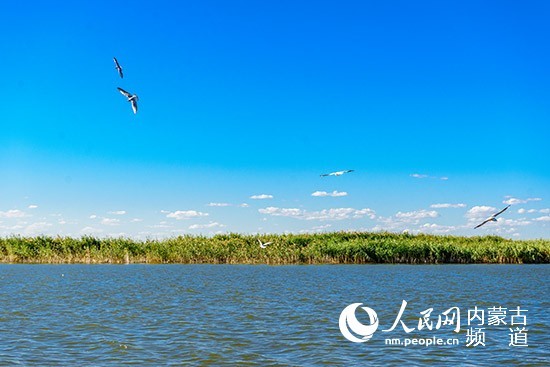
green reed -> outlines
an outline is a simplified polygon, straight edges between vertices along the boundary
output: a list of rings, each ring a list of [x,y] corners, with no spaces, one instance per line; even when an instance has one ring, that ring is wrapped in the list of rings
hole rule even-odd
[[[319,234],[252,235],[230,234],[217,235],[213,237],[197,236],[182,236],[161,240],[135,240],[127,238],[98,238],[86,236],[80,238],[39,236],[35,237],[22,237],[16,236],[0,238],[0,262],[13,263],[170,263],[288,264],[389,263],[423,264],[428,263],[550,263],[550,240],[510,240],[495,236],[469,237],[357,232],[335,232]],[[259,247],[258,240],[274,242],[265,249]]]

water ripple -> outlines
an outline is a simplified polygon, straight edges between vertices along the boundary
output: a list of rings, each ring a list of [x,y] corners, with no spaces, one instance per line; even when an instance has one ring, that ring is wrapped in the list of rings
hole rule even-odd
[[[180,365],[253,366],[360,365],[370,363],[419,366],[424,364],[475,365],[485,364],[546,365],[550,362],[548,300],[550,267],[546,265],[450,265],[428,266],[384,265],[282,266],[198,265],[0,265],[2,280],[0,287],[0,365],[33,365],[48,366],[71,365]],[[382,329],[390,327],[404,298],[409,302],[411,314],[403,319],[406,324],[416,325],[420,311],[432,307],[439,312],[456,305],[464,312],[470,307],[520,307],[528,309],[529,348],[509,347],[509,331],[507,327],[487,327],[487,346],[466,348],[465,324],[460,334],[420,331],[407,335],[401,328],[385,335],[379,331],[367,344],[353,344],[344,339],[338,328],[338,318],[343,308],[352,303],[362,302],[377,310]],[[458,346],[407,347],[384,345],[384,337],[458,337],[462,343]]]

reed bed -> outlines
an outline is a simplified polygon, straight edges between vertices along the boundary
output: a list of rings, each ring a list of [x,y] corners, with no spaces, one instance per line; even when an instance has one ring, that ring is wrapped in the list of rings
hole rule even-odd
[[[161,240],[135,240],[127,238],[98,238],[86,236],[80,238],[39,236],[35,237],[23,237],[15,236],[0,238],[0,262],[9,263],[87,263],[91,264],[106,263],[122,264],[127,263],[186,263],[239,264],[351,264],[382,263],[425,264],[452,263],[550,263],[550,240],[510,240],[495,236],[469,237],[356,232],[335,232],[318,234],[251,235],[227,234],[210,237],[200,236],[182,236]],[[259,247],[258,240],[274,242],[265,249]]]

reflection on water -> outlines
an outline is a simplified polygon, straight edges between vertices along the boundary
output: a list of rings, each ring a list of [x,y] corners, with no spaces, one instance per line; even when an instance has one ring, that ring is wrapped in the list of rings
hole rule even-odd
[[[427,363],[456,365],[515,364],[545,365],[549,363],[549,265],[435,265],[423,266],[389,265],[280,266],[220,265],[0,265],[0,364],[45,365],[118,365],[122,363],[145,365],[256,365],[260,366],[351,365],[374,363],[419,365]],[[509,347],[509,326],[486,326],[486,347],[466,348],[466,312],[475,306],[486,308],[496,306],[527,309],[528,348]],[[362,344],[351,343],[341,335],[338,325],[339,314],[348,304],[360,302],[376,310],[381,325],[371,340]],[[420,330],[407,335],[400,326],[390,333],[380,331],[389,328],[397,316],[402,300],[409,302],[402,318],[408,327],[417,327],[420,312],[432,307],[435,322],[439,313],[455,305],[461,309],[463,324],[459,335],[447,330]],[[392,346],[383,344],[385,338],[412,338],[453,337],[460,338],[459,346]]]

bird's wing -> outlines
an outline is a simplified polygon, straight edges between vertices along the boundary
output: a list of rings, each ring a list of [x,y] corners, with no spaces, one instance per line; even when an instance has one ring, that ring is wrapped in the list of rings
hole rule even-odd
[[[264,243],[264,247],[265,246],[272,244],[274,242],[266,242],[268,243]]]
[[[346,173],[352,172],[355,170],[347,170]]]
[[[136,98],[135,98],[131,100],[131,103],[132,109],[135,115],[137,113],[138,105],[137,107],[137,102]]]
[[[121,94],[122,94],[126,97],[128,98],[132,95],[130,93],[119,87],[117,87],[117,88]]]
[[[257,239],[257,240],[259,243],[261,247],[262,243],[260,239]]]
[[[119,61],[115,58],[117,57],[113,57],[113,59],[115,63],[115,67],[117,70],[121,78],[123,78],[123,73],[122,68],[118,62]]]
[[[321,174],[320,177],[324,177],[329,176],[329,174]]]
[[[495,217],[502,213],[510,207],[510,205],[509,205],[497,213],[492,216]]]
[[[488,222],[492,220],[493,217],[492,217],[490,218],[489,218],[484,221],[475,227],[473,228],[476,229],[482,226]]]

